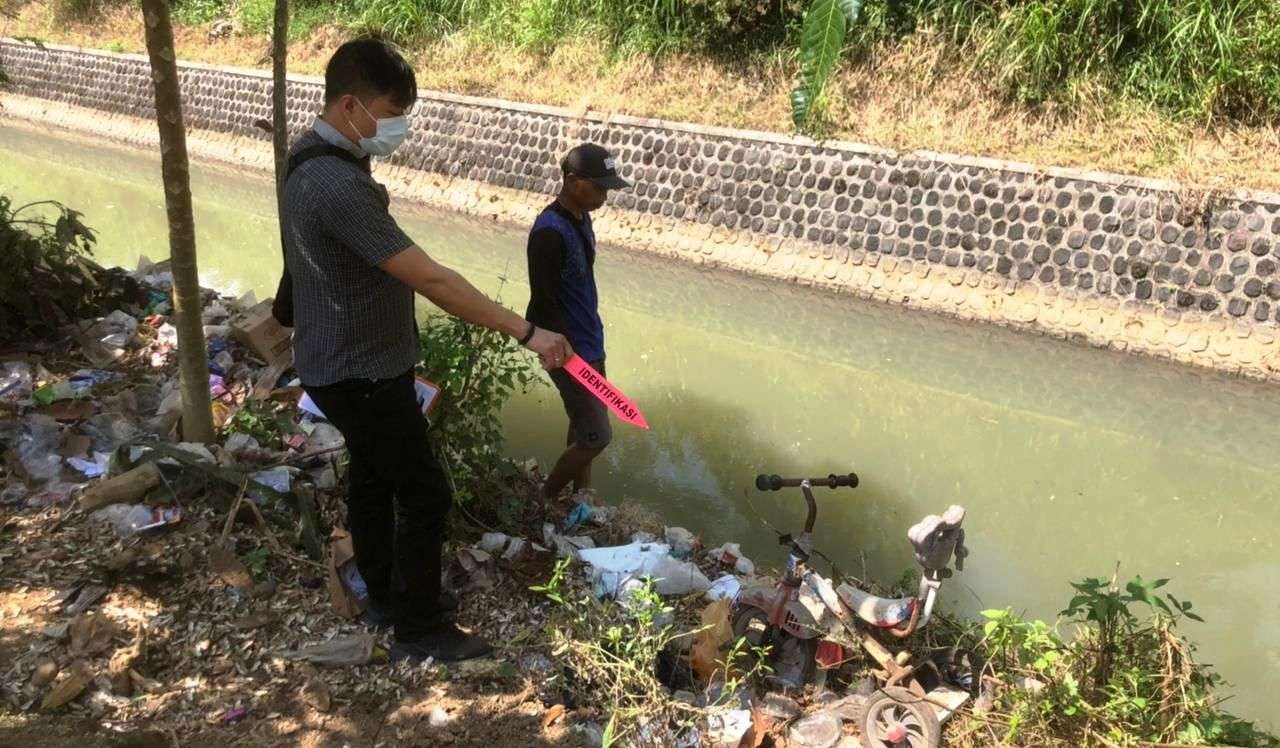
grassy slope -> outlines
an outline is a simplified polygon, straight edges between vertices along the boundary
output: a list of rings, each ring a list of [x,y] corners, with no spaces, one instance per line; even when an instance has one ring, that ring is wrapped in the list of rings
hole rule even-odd
[[[1269,127],[1207,129],[1173,121],[1149,109],[1101,102],[1088,113],[1069,117],[1007,106],[980,81],[947,65],[940,45],[919,34],[907,45],[884,51],[841,71],[832,87],[828,136],[903,150],[921,149],[1169,178],[1208,187],[1249,187],[1280,190],[1280,129]],[[692,55],[672,56],[657,62],[637,57],[613,62],[602,48],[587,42],[559,48],[545,56],[510,48],[497,49],[462,35],[410,49],[422,88],[758,130],[790,131],[787,95],[793,71],[789,61],[769,57],[736,67]],[[116,8],[89,22],[58,21],[43,3],[28,3],[12,17],[0,17],[0,35],[34,36],[50,41],[132,52],[143,51],[142,23],[136,12]],[[179,28],[178,49],[183,59],[252,67],[267,67],[268,37],[243,33],[210,41],[206,27]],[[329,53],[352,32],[334,27],[321,27],[290,46],[290,66],[293,71],[319,74]]]

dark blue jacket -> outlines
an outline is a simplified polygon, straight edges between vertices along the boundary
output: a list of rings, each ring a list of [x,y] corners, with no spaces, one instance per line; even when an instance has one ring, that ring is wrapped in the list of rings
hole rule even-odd
[[[580,222],[556,202],[539,215],[529,235],[528,254],[531,295],[527,318],[536,325],[565,335],[577,354],[589,362],[603,361],[605,357],[603,324],[599,314],[597,288],[594,276],[595,242],[590,216],[585,214]]]

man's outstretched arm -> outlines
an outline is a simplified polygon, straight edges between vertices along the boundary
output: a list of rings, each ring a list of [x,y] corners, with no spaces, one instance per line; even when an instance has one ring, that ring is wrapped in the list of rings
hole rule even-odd
[[[530,324],[514,312],[490,300],[460,274],[435,261],[415,244],[378,264],[380,269],[410,287],[446,312],[471,323],[502,332],[518,339],[526,335]],[[568,341],[560,334],[538,328],[525,346],[538,354],[544,367],[549,370],[562,366],[573,353]]]

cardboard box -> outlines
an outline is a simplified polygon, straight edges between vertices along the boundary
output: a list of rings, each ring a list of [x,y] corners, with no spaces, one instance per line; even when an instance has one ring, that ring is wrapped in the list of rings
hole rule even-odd
[[[290,355],[292,343],[290,331],[279,324],[271,314],[272,300],[267,299],[245,311],[232,320],[232,334],[238,342],[247,347],[268,364],[276,363]]]
[[[348,619],[357,617],[367,608],[368,600],[355,595],[343,581],[342,568],[349,563],[354,563],[354,553],[352,540],[348,532],[340,528],[335,527],[330,535],[329,552],[327,563],[327,587],[334,612],[339,616]]]

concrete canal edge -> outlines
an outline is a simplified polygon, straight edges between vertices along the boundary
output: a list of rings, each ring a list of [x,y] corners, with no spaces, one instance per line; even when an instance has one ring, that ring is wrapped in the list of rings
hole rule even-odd
[[[605,242],[697,265],[730,269],[770,279],[1187,363],[1263,380],[1280,381],[1280,194],[1192,189],[1170,182],[924,152],[899,153],[867,146],[595,113],[422,91],[410,140],[376,173],[394,195],[435,208],[527,226],[556,188],[559,156],[578,140],[595,140],[613,149],[636,188],[615,195],[597,230]],[[148,149],[158,146],[146,57],[0,39],[0,67],[12,82],[0,95],[0,119],[62,128]],[[273,170],[269,136],[253,122],[270,119],[270,77],[266,72],[181,63],[182,84],[192,156],[261,171]],[[291,132],[301,132],[321,106],[322,79],[292,76],[288,108]]]

